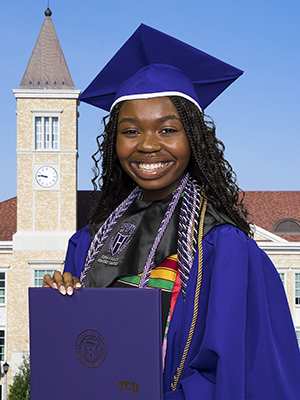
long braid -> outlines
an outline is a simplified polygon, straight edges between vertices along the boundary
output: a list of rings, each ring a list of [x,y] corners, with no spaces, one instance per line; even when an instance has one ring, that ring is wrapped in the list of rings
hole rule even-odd
[[[92,180],[94,187],[94,193],[97,191],[97,185],[101,191],[101,198],[97,205],[92,211],[90,217],[90,222],[98,223],[104,220],[129,194],[136,186],[135,182],[125,173],[120,164],[115,150],[117,133],[118,115],[121,107],[123,103],[121,102],[115,106],[110,115],[108,123],[106,123],[106,116],[103,120],[105,128],[103,133],[97,137],[98,150],[92,157],[95,163],[94,172],[94,177]],[[100,161],[102,161],[102,168],[101,175],[99,167]]]
[[[178,111],[191,147],[191,157],[188,169],[192,176],[196,179],[199,184],[203,185],[206,195],[218,211],[222,212],[228,216],[242,230],[248,235],[252,234],[247,219],[248,214],[243,203],[243,191],[240,197],[240,190],[236,182],[236,176],[227,160],[224,157],[224,144],[215,137],[215,127],[213,123],[208,123],[196,107],[190,102],[180,97],[175,96],[171,96],[171,99],[175,105]]]

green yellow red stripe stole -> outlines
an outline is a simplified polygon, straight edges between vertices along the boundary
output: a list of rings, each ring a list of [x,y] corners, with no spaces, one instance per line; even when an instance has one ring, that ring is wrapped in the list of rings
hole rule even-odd
[[[176,278],[178,269],[177,262],[177,255],[173,255],[168,257],[158,266],[151,271],[150,277],[148,285],[149,288],[155,288],[163,290],[163,291],[172,292]],[[138,287],[141,279],[142,273],[137,275],[119,277],[118,282]]]

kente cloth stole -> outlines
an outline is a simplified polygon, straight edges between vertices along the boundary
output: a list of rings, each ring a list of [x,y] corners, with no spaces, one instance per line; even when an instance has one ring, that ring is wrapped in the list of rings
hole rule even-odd
[[[176,278],[178,269],[177,262],[177,255],[173,255],[166,258],[161,264],[151,271],[148,288],[157,288],[168,292],[172,292]],[[136,274],[138,275],[120,277],[117,282],[128,284],[135,287],[138,287],[142,274]]]

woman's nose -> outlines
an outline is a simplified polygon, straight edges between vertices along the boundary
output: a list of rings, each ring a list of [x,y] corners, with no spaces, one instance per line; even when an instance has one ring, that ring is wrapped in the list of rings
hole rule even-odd
[[[162,148],[162,146],[159,140],[159,139],[155,133],[143,133],[140,137],[140,139],[138,145],[138,150],[141,151],[147,152],[160,151]]]

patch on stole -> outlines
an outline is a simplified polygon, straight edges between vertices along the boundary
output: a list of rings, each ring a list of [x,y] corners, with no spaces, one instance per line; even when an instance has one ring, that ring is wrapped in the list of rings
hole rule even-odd
[[[126,223],[122,225],[120,230],[118,231],[116,235],[112,237],[109,243],[109,250],[111,255],[114,256],[120,253],[129,243],[132,237],[132,235],[136,227],[136,226],[130,223]]]
[[[78,359],[84,366],[90,368],[94,368],[98,367],[105,361],[107,353],[107,348],[106,341],[100,333],[93,329],[89,329],[82,332],[77,338],[75,344],[75,352]]]

